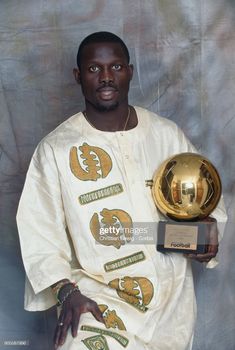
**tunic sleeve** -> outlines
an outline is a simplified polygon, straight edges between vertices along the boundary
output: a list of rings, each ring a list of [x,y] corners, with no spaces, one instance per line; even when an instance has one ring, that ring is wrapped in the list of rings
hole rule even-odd
[[[25,308],[28,310],[41,310],[49,308],[56,302],[51,291],[50,286],[60,280],[66,278],[71,279],[71,269],[70,265],[71,257],[71,251],[68,238],[66,232],[66,223],[62,200],[60,180],[56,162],[52,147],[43,140],[37,148],[31,161],[27,175],[17,214],[17,222],[23,261],[27,277],[26,281],[25,302]]]

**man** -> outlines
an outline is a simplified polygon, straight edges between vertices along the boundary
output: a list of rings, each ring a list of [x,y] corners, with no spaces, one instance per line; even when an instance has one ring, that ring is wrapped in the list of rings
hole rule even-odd
[[[191,348],[195,318],[195,302],[190,260],[181,254],[160,254],[153,244],[132,244],[133,236],[131,229],[135,223],[159,222],[159,216],[152,199],[150,189],[145,186],[145,180],[151,179],[156,168],[171,155],[182,152],[195,152],[192,146],[175,124],[139,107],[128,106],[129,85],[133,74],[133,66],[129,64],[129,53],[123,41],[112,33],[98,32],[87,37],[80,45],[77,58],[77,67],[74,71],[75,79],[81,86],[85,101],[85,111],[72,116],[40,142],[33,156],[29,169],[17,216],[23,260],[28,278],[25,303],[28,310],[43,310],[58,302],[61,306],[54,338],[56,348],[73,350],[86,349],[122,349],[187,350]],[[208,263],[218,253],[217,232],[213,232],[207,253],[191,257]],[[226,219],[221,204],[213,215],[219,220]],[[75,255],[79,265],[75,266],[72,260]]]

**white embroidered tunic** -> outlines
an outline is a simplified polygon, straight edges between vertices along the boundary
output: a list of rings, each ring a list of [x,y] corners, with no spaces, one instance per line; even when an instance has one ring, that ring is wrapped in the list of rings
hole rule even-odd
[[[106,327],[98,322],[89,314],[83,314],[80,321],[80,333],[74,340],[69,334],[63,349],[99,349],[98,344],[105,349],[112,348],[142,349],[167,350],[190,350],[196,313],[193,283],[190,262],[181,254],[164,254],[157,252],[146,227],[159,221],[160,217],[152,199],[150,187],[146,187],[145,181],[152,179],[154,172],[163,161],[173,154],[196,151],[174,123],[139,107],[135,107],[139,124],[133,129],[127,131],[107,132],[96,130],[87,122],[81,112],[68,119],[41,141],[32,158],[19,206],[17,217],[23,260],[27,276],[25,307],[29,310],[43,310],[57,303],[49,287],[59,280],[67,278],[77,282],[82,293],[96,301],[103,313]],[[213,214],[221,222],[227,219],[221,202]],[[74,264],[74,256],[80,265]]]

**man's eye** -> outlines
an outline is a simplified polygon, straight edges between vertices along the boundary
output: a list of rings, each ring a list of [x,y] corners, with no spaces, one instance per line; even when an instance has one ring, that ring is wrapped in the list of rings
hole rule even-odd
[[[99,71],[99,67],[97,66],[90,66],[89,69],[90,72],[98,72]]]
[[[122,65],[118,64],[116,64],[112,66],[113,69],[118,71],[119,70],[123,69],[122,68]]]

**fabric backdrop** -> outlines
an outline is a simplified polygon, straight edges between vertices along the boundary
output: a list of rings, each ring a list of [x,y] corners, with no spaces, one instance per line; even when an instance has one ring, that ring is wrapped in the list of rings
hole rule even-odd
[[[111,31],[122,37],[130,49],[131,59],[136,69],[130,93],[130,103],[146,107],[159,114],[175,121],[184,131],[189,138],[216,166],[222,178],[224,196],[229,218],[225,236],[220,246],[220,265],[214,270],[207,270],[198,263],[194,263],[196,291],[198,306],[198,318],[193,350],[233,350],[235,346],[235,314],[233,306],[235,286],[234,252],[235,248],[234,231],[235,187],[234,183],[235,167],[235,148],[234,144],[235,126],[234,106],[235,96],[235,0],[60,0],[0,0],[0,216],[1,243],[0,248],[0,349],[9,348],[9,342],[16,341],[14,349],[21,349],[24,344],[31,350],[52,350],[52,336],[55,314],[54,309],[41,313],[30,313],[23,311],[24,272],[21,260],[15,220],[16,209],[31,155],[39,140],[68,117],[83,108],[83,97],[72,76],[78,44],[87,35],[95,31],[104,30]]]

